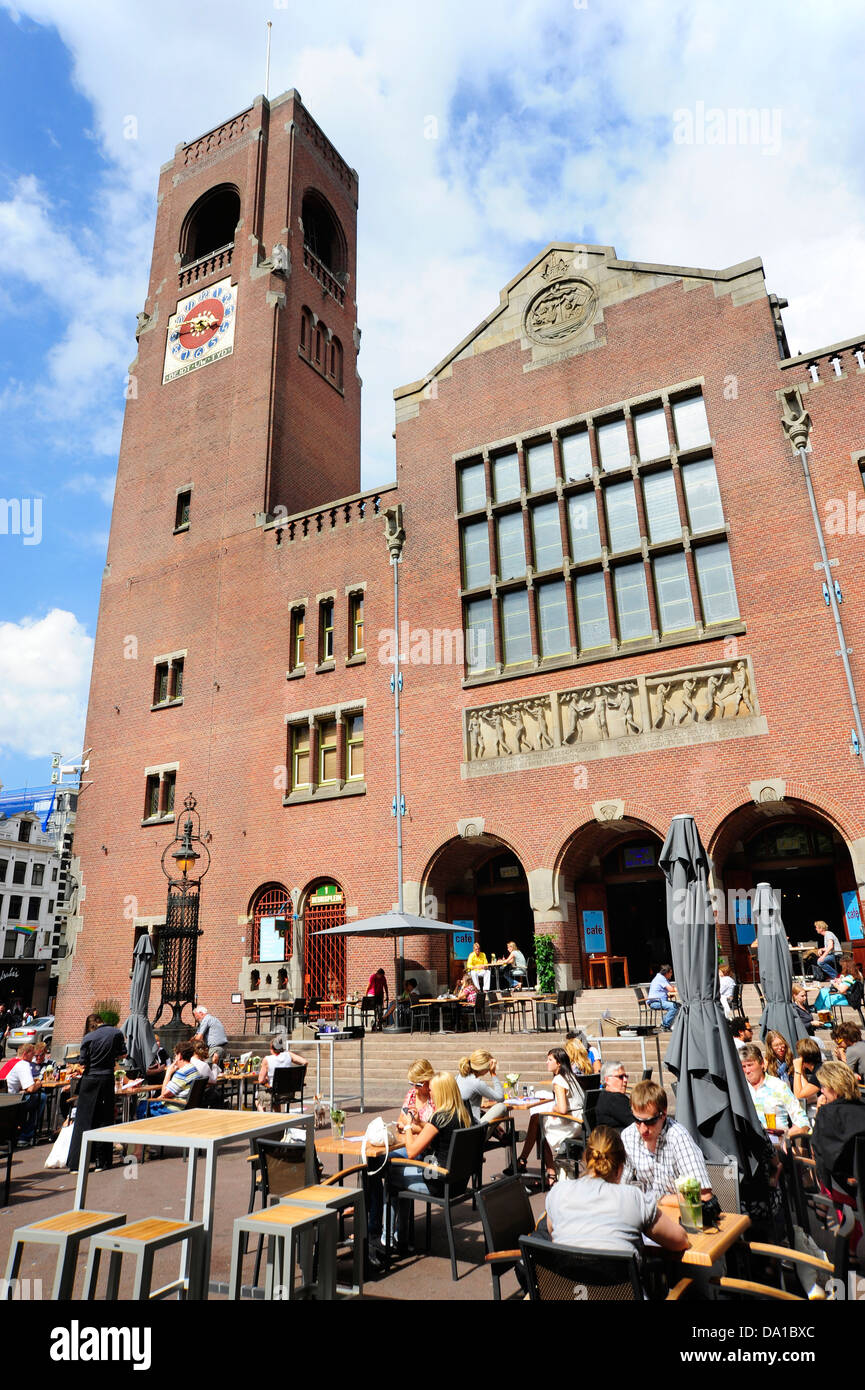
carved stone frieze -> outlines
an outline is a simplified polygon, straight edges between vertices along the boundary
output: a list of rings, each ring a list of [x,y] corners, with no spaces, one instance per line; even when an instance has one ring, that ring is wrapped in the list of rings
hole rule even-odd
[[[650,751],[768,732],[766,721],[760,713],[750,658],[743,658],[639,676],[465,709],[463,777]]]

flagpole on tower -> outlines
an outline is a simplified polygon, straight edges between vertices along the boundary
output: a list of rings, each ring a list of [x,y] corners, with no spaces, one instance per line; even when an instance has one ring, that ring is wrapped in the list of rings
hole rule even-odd
[[[267,21],[266,69],[264,93],[266,99],[269,99],[270,60],[271,50],[271,39],[272,21]]]

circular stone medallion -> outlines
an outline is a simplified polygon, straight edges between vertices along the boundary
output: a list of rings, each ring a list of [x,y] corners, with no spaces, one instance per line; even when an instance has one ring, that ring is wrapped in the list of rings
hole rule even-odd
[[[525,312],[524,325],[527,336],[535,342],[545,344],[561,342],[573,336],[592,320],[597,308],[597,292],[592,284],[579,278],[565,278],[557,281],[539,291],[530,302]]]

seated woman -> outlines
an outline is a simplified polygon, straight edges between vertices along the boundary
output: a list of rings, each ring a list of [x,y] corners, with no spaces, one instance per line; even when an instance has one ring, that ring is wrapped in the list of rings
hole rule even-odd
[[[814,1021],[812,1009],[808,1002],[807,991],[804,986],[793,986],[792,993],[792,1000],[794,1013],[807,1030],[809,1036],[814,1034]]]
[[[430,1092],[430,1082],[435,1074],[434,1069],[428,1059],[422,1058],[417,1060],[410,1066],[407,1076],[410,1086],[403,1103],[397,1126],[403,1128],[409,1123],[416,1134],[420,1132],[423,1126],[431,1120],[436,1108]]]
[[[476,1002],[478,994],[478,989],[469,973],[465,972],[458,983],[456,993],[457,1000],[464,1003],[472,1005]]]
[[[572,1071],[578,1075],[589,1075],[601,1071],[601,1060],[594,1050],[588,1047],[584,1034],[569,1032],[566,1038],[565,1049],[571,1062]]]
[[[735,976],[731,965],[725,964],[719,967],[719,981],[720,1003],[725,1016],[729,1021],[733,1017],[732,1006],[732,1000],[736,987]]]
[[[276,1033],[271,1037],[270,1054],[262,1061],[258,1076],[258,1087],[256,1093],[256,1109],[264,1112],[273,1084],[273,1078],[275,1069],[293,1065],[307,1067],[308,1059],[298,1054],[294,1054],[284,1033]]]
[[[555,1154],[565,1141],[580,1134],[584,1099],[583,1093],[572,1070],[568,1054],[562,1047],[551,1048],[547,1055],[547,1065],[552,1077],[554,1099],[552,1112],[544,1115],[544,1161],[548,1177],[555,1179]],[[539,1114],[535,1112],[531,1116],[522,1151],[517,1161],[517,1169],[521,1174],[526,1171],[528,1158],[537,1142],[541,1122]],[[514,1172],[511,1166],[504,1170],[507,1176]]]
[[[811,1142],[819,1177],[826,1190],[848,1193],[852,1177],[853,1147],[856,1138],[865,1135],[865,1105],[859,1095],[856,1074],[843,1062],[827,1062],[818,1071],[821,1092]]]
[[[477,1049],[469,1056],[464,1057],[459,1061],[456,1082],[462,1100],[471,1113],[473,1124],[492,1124],[508,1114],[504,1103],[504,1088],[496,1075],[497,1061],[486,1049]],[[489,1108],[482,1110],[482,1100],[493,1102]]]
[[[586,1174],[576,1181],[556,1183],[547,1195],[546,1208],[549,1233],[553,1242],[605,1253],[643,1255],[645,1248],[642,1237],[646,1236],[664,1249],[681,1253],[689,1247],[688,1238],[679,1222],[660,1210],[655,1197],[635,1186],[621,1184],[627,1156],[620,1135],[610,1127],[600,1126],[593,1130],[587,1142],[585,1160]]]
[[[393,1217],[392,1229],[395,1239],[398,1234],[399,1200],[393,1195],[398,1189],[431,1194],[442,1190],[442,1179],[430,1173],[424,1162],[446,1167],[451,1136],[454,1130],[471,1127],[471,1117],[462,1100],[454,1077],[448,1072],[433,1073],[429,1086],[434,1109],[431,1118],[418,1129],[413,1123],[398,1125],[404,1136],[404,1157],[419,1160],[417,1165],[388,1163],[386,1179]],[[370,1191],[370,1212],[374,1213],[377,1202]],[[376,1263],[375,1251],[370,1248],[371,1262]],[[371,1214],[371,1229],[375,1216]],[[392,1157],[401,1156],[399,1150]]]
[[[819,1046],[813,1038],[798,1039],[793,1067],[792,1086],[794,1096],[806,1106],[806,1113],[813,1119],[813,1108],[820,1094],[820,1090],[817,1073],[824,1060]]]
[[[789,1044],[786,1039],[779,1031],[771,1030],[766,1035],[765,1041],[766,1053],[766,1071],[768,1075],[777,1077],[792,1089],[793,1054]]]
[[[853,968],[853,961],[851,957],[842,957],[840,974],[820,989],[814,1004],[814,1008],[817,1012],[830,1010],[834,1005],[844,1005],[846,995],[857,978]]]
[[[516,990],[524,988],[527,983],[527,965],[526,958],[514,941],[507,941],[507,956],[493,963],[506,968],[506,982],[510,988]]]

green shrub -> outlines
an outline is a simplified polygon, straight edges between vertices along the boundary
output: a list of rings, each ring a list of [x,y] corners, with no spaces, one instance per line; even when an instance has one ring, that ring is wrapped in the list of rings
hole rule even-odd
[[[554,966],[555,950],[553,936],[542,934],[536,934],[534,938],[535,948],[535,956],[538,990],[543,993],[551,993],[555,991],[555,970]]]
[[[100,1015],[105,1023],[115,1027],[119,1024],[120,1018],[120,1005],[118,1001],[114,999],[105,999],[96,1002],[93,1006],[92,1012]]]

